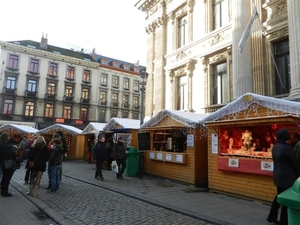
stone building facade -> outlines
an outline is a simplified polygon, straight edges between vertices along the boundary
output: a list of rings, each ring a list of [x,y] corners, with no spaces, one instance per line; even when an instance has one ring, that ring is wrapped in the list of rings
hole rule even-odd
[[[300,38],[300,22],[297,15],[300,4],[299,0],[169,0],[142,0],[136,3],[136,7],[146,13],[147,50],[147,71],[149,75],[146,90],[146,101],[153,103],[146,105],[146,119],[148,119],[163,109],[171,109],[202,113],[212,113],[233,100],[248,92],[256,93],[262,95],[293,100],[299,100],[300,68],[299,50]],[[252,27],[250,26],[248,39],[244,42],[241,49],[240,41],[251,17],[254,16]]]
[[[86,127],[89,122],[107,122],[113,117],[117,117],[135,119],[139,119],[140,113],[140,70],[145,70],[145,67],[135,64],[99,55],[95,51],[87,52],[83,50],[66,49],[54,46],[48,44],[47,38],[42,37],[41,42],[29,41],[0,42],[0,69],[1,73],[0,80],[0,120],[4,123],[22,123],[35,124],[38,129],[57,123],[76,126],[80,128]]]

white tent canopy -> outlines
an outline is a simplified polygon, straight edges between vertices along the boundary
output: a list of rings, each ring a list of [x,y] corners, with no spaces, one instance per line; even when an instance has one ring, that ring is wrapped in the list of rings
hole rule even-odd
[[[125,118],[118,118],[112,117],[109,122],[103,128],[103,130],[120,129],[139,129],[140,127],[140,120],[129,119]]]
[[[24,125],[9,124],[5,124],[0,127],[0,131],[3,132],[9,132],[26,133],[31,133],[33,134],[38,132],[38,130],[32,127]]]
[[[43,129],[42,129],[37,132],[38,134],[53,133],[54,133],[60,130],[61,131],[65,133],[72,134],[72,135],[81,134],[82,132],[83,131],[73,126],[61,124],[55,124]]]
[[[105,123],[100,123],[92,122],[88,124],[86,128],[82,131],[82,134],[96,134],[102,131],[103,131],[103,127],[107,124]]]
[[[208,115],[181,111],[174,110],[170,110],[164,109],[158,113],[149,120],[142,125],[141,124],[141,128],[147,128],[152,127],[159,123],[163,119],[166,117],[169,117],[182,124],[188,127],[190,127],[194,128],[199,127],[200,122],[199,121],[205,118]]]

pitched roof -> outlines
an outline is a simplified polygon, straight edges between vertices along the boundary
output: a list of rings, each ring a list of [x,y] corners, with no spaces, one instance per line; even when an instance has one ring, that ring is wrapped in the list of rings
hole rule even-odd
[[[34,133],[38,132],[38,130],[29,126],[23,125],[9,124],[5,124],[0,127],[0,131],[3,132],[12,132],[29,133]]]
[[[90,122],[84,129],[82,132],[82,134],[99,133],[97,132],[103,131],[103,127],[107,124],[105,123],[100,123]]]
[[[256,105],[265,107],[268,109],[267,114],[270,116],[282,115],[282,113],[288,115],[293,115],[300,116],[300,103],[288,100],[275,98],[273,97],[265,96],[252,93],[246,93],[215,112],[209,115],[199,122],[204,122],[217,121],[221,119],[226,120],[237,119],[239,112],[246,109],[250,107],[250,110],[256,111]],[[249,114],[244,114],[244,117],[247,118]],[[231,117],[226,117],[229,116]]]
[[[83,131],[73,126],[61,124],[55,124],[43,129],[42,129],[37,132],[39,134],[50,133],[54,133],[60,130],[64,132],[65,133],[74,135],[83,133],[81,132]]]
[[[166,117],[170,117],[176,121],[188,127],[190,127],[194,128],[198,127],[200,123],[199,121],[205,118],[208,115],[181,111],[164,109],[165,110],[162,110],[145,123],[141,125],[141,128],[147,128],[152,127],[159,123],[162,119]]]
[[[115,129],[114,126],[120,126],[120,129],[139,129],[140,127],[140,120],[128,119],[124,118],[120,118],[112,117],[109,122],[103,128],[103,130],[108,130]]]

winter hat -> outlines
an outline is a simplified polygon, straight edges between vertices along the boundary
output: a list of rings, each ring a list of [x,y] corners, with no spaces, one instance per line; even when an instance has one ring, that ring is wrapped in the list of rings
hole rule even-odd
[[[7,144],[10,143],[16,144],[16,141],[14,137],[10,138],[9,138],[7,142]]]
[[[99,139],[103,138],[104,137],[105,139],[105,135],[102,133],[100,134],[99,135]]]
[[[284,129],[282,129],[276,132],[276,136],[277,140],[286,141],[290,139],[290,135],[288,131]]]

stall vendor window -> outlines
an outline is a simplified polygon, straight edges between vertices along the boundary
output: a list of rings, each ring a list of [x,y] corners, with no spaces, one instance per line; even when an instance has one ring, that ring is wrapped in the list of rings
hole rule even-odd
[[[160,131],[154,131],[153,134],[153,150],[161,151],[174,152],[178,152],[182,153],[186,151],[186,135],[180,130],[162,130]]]
[[[257,158],[272,158],[272,149],[276,141],[276,132],[280,129],[289,127],[291,134],[295,125],[291,125],[283,124],[285,125],[275,124],[271,124],[269,125],[250,126],[236,127],[225,127],[219,128],[219,138],[220,154],[224,156],[235,156]]]

